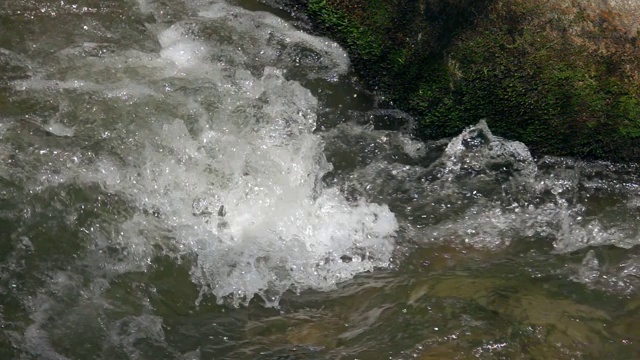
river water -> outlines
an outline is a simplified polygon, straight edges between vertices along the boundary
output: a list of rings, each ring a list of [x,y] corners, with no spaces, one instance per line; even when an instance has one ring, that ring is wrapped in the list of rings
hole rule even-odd
[[[523,144],[496,137],[482,120],[453,139],[422,143],[409,137],[411,118],[371,97],[353,82],[346,53],[333,41],[305,34],[257,1],[178,0],[172,1],[137,0],[4,0],[0,7],[0,359],[566,359],[640,359],[640,167],[560,158],[533,158]]]

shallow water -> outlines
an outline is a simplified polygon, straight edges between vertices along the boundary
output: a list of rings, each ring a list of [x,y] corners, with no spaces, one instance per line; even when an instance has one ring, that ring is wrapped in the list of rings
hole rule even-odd
[[[303,33],[257,1],[36,1],[8,0],[0,8],[0,359],[457,359],[478,358],[631,359],[640,357],[640,178],[638,165],[583,162],[564,158],[533,159],[524,145],[494,136],[483,120],[455,138],[421,144],[407,135],[412,119],[398,110],[385,108],[351,81],[348,56],[335,42]]]

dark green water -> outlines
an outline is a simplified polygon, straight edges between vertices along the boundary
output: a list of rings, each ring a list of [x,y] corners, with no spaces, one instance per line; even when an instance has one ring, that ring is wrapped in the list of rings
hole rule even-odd
[[[351,82],[346,54],[333,42],[304,34],[256,1],[225,3],[218,1],[43,1],[5,0],[0,6],[0,359],[640,359],[640,168],[632,164],[585,163],[571,159],[533,159],[524,145],[495,137],[483,121],[453,139],[423,144],[406,135],[408,116],[392,109],[385,109]]]

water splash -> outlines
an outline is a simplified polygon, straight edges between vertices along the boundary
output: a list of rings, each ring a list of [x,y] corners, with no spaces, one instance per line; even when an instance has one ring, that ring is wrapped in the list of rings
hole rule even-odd
[[[344,176],[337,173],[331,181],[346,187],[356,198],[364,197],[388,204],[399,217],[402,230],[406,237],[419,243],[444,241],[491,249],[503,249],[514,241],[539,241],[550,242],[557,253],[567,253],[591,246],[613,245],[627,249],[640,244],[640,228],[636,219],[640,219],[636,204],[638,177],[635,167],[602,163],[590,163],[567,159],[545,158],[535,161],[524,144],[504,139],[492,134],[485,121],[481,121],[447,142],[436,142],[419,146],[407,146],[407,140],[395,133],[384,131],[358,131],[343,125],[327,137],[334,151],[347,151],[351,147],[367,144],[358,154],[364,154],[353,160],[354,172]]]
[[[321,179],[331,168],[324,156],[322,139],[315,134],[317,101],[309,90],[284,75],[294,64],[293,51],[316,52],[315,66],[305,65],[304,76],[314,78],[320,74],[328,79],[345,72],[348,64],[344,53],[336,44],[301,33],[273,15],[252,13],[221,3],[198,11],[199,17],[156,28],[160,47],[157,53],[115,49],[92,42],[58,51],[48,75],[13,82],[15,90],[58,104],[56,120],[49,121],[48,131],[75,141],[90,139],[85,150],[56,150],[57,155],[36,176],[35,189],[72,183],[101,185],[102,190],[126,200],[133,212],[118,222],[96,223],[84,229],[99,250],[116,246],[121,253],[110,267],[124,272],[144,268],[158,255],[157,248],[174,257],[189,256],[195,259],[192,278],[201,288],[201,297],[214,294],[220,303],[226,299],[233,305],[246,304],[258,293],[269,306],[276,306],[283,291],[311,288],[325,290],[363,271],[389,266],[397,223],[389,208],[363,200],[349,202],[339,190],[325,186]],[[239,40],[226,37],[246,37],[247,47],[238,48]]]
[[[638,167],[552,158],[533,159],[524,145],[495,136],[483,121],[454,138],[424,143],[395,130],[411,130],[411,117],[395,110],[350,111],[350,105],[324,124],[317,115],[335,112],[318,103],[331,97],[352,102],[354,94],[332,82],[348,70],[346,55],[335,43],[297,32],[292,26],[270,15],[245,11],[217,1],[143,1],[145,16],[118,2],[102,2],[100,8],[83,8],[67,2],[23,9],[25,1],[8,0],[9,10],[0,13],[23,24],[15,31],[26,39],[0,51],[0,105],[0,161],[0,236],[4,241],[0,264],[0,292],[2,296],[0,350],[11,358],[217,357],[248,358],[247,349],[273,357],[300,354],[330,358],[350,353],[399,351],[411,341],[440,341],[459,352],[481,343],[499,345],[507,323],[530,326],[509,312],[522,306],[532,316],[557,295],[526,297],[540,276],[553,276],[554,282],[542,285],[604,290],[607,299],[634,298],[639,285],[640,201]],[[328,290],[362,272],[389,265],[392,254],[399,271],[362,276],[329,294],[313,292],[286,299],[282,313],[257,306],[235,309],[211,304],[210,299],[238,306],[258,297],[269,306],[277,306],[284,290]],[[495,319],[467,312],[484,290],[508,295],[512,307]],[[429,286],[408,308],[404,302],[416,284],[431,278],[440,284],[442,274],[471,298],[453,291],[438,295]],[[629,302],[626,324],[595,340],[612,344],[616,333],[633,333],[637,304]],[[474,330],[484,335],[458,342],[453,339],[469,328],[459,321],[483,324]],[[425,329],[424,322],[448,324],[451,337]],[[407,342],[393,343],[388,330],[408,328]],[[305,325],[328,315],[331,320],[314,329],[288,321],[295,316]],[[513,297],[504,279],[512,276],[525,297]],[[518,353],[532,349],[530,339],[538,340],[538,333],[526,335]],[[292,347],[308,340],[331,349]],[[558,328],[543,317],[540,333]],[[613,330],[613,323],[595,315],[594,322]],[[579,325],[564,308],[559,306],[561,316]],[[327,334],[345,341],[323,341]]]

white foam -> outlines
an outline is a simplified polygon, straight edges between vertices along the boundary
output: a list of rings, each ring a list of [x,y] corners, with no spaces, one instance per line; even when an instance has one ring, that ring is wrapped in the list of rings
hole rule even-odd
[[[241,43],[243,50],[251,56],[251,61],[261,62],[265,65],[273,65],[279,61],[281,67],[289,69],[298,69],[303,62],[306,69],[313,68],[314,71],[307,73],[308,78],[323,77],[330,80],[347,73],[349,66],[348,54],[336,43],[328,39],[313,36],[296,29],[289,23],[271,14],[263,12],[252,12],[220,2],[212,5],[208,8],[197,11],[200,16],[214,20],[218,24],[234,27],[234,37],[247,39]]]
[[[162,49],[160,53],[161,57],[174,62],[180,68],[188,68],[203,62],[208,53],[208,50],[204,43],[194,40],[185,34],[185,30],[178,24],[171,25],[171,27],[159,34],[158,38]]]
[[[172,256],[186,255],[196,259],[192,273],[193,281],[201,286],[201,297],[214,295],[220,303],[228,298],[232,304],[247,303],[257,294],[274,307],[283,291],[311,288],[325,290],[361,272],[389,265],[398,223],[386,205],[347,201],[341,192],[323,184],[321,177],[331,169],[324,156],[322,139],[315,134],[317,102],[309,90],[284,75],[293,65],[292,46],[322,55],[307,74],[309,78],[347,72],[348,62],[344,53],[336,44],[301,33],[272,15],[248,12],[222,3],[202,11],[199,17],[158,30],[159,53],[112,49],[92,57],[96,44],[87,44],[57,53],[58,62],[52,63],[56,75],[13,82],[14,88],[64,103],[60,111],[80,115],[65,118],[64,128],[52,118],[49,131],[65,136],[92,134],[99,137],[100,156],[64,165],[65,180],[100,184],[103,190],[127,201],[134,212],[118,223],[95,223],[82,229],[93,239],[96,261],[116,273],[145,270],[160,250]],[[249,43],[224,38],[229,33],[257,42]],[[98,259],[113,248],[118,249],[118,257]],[[50,178],[53,173],[48,167],[38,179]]]
[[[342,125],[331,132],[328,141],[332,143],[332,151],[344,151],[357,148],[359,168],[346,179],[346,185],[355,196],[368,196],[390,204],[393,208],[398,209],[404,234],[415,241],[436,242],[442,241],[489,249],[502,249],[513,241],[548,241],[557,253],[572,252],[586,247],[612,245],[623,248],[631,248],[640,243],[640,228],[638,220],[638,172],[635,166],[622,167],[606,163],[585,163],[569,159],[546,158],[536,163],[522,143],[506,140],[492,134],[485,122],[480,122],[449,141],[442,152],[443,143],[425,144],[419,152],[383,132],[369,131],[356,132]],[[427,167],[397,163],[391,164],[380,159],[396,158],[406,162],[397,153],[399,148],[408,156]],[[604,207],[597,202],[601,196],[612,202]],[[595,199],[588,198],[592,192]]]
[[[72,128],[67,127],[60,123],[54,120],[52,120],[44,127],[46,131],[47,131],[54,135],[64,137],[70,137],[74,135],[74,129]]]
[[[235,304],[250,300],[254,294],[261,294],[272,305],[277,304],[277,297],[289,288],[302,289],[306,288],[327,289],[359,272],[371,270],[377,266],[387,266],[393,249],[392,237],[397,227],[396,219],[386,206],[363,203],[350,204],[336,189],[325,189],[319,178],[330,168],[324,159],[320,139],[314,134],[316,99],[296,82],[286,81],[277,69],[266,69],[263,78],[251,80],[266,90],[261,96],[262,111],[254,124],[246,124],[243,119],[230,118],[242,101],[217,116],[215,126],[225,130],[206,130],[196,137],[192,136],[181,119],[165,124],[153,135],[148,136],[159,141],[150,144],[131,168],[117,170],[121,175],[115,180],[111,174],[102,182],[110,190],[129,194],[140,207],[159,213],[182,251],[197,253],[198,264],[193,273],[194,279],[202,286],[203,294],[210,292],[220,299],[230,295]],[[137,217],[133,229],[152,226],[153,218],[142,224]],[[253,92],[242,92],[251,101],[255,101]],[[249,75],[240,74],[245,81]],[[112,170],[100,173],[114,174]]]

